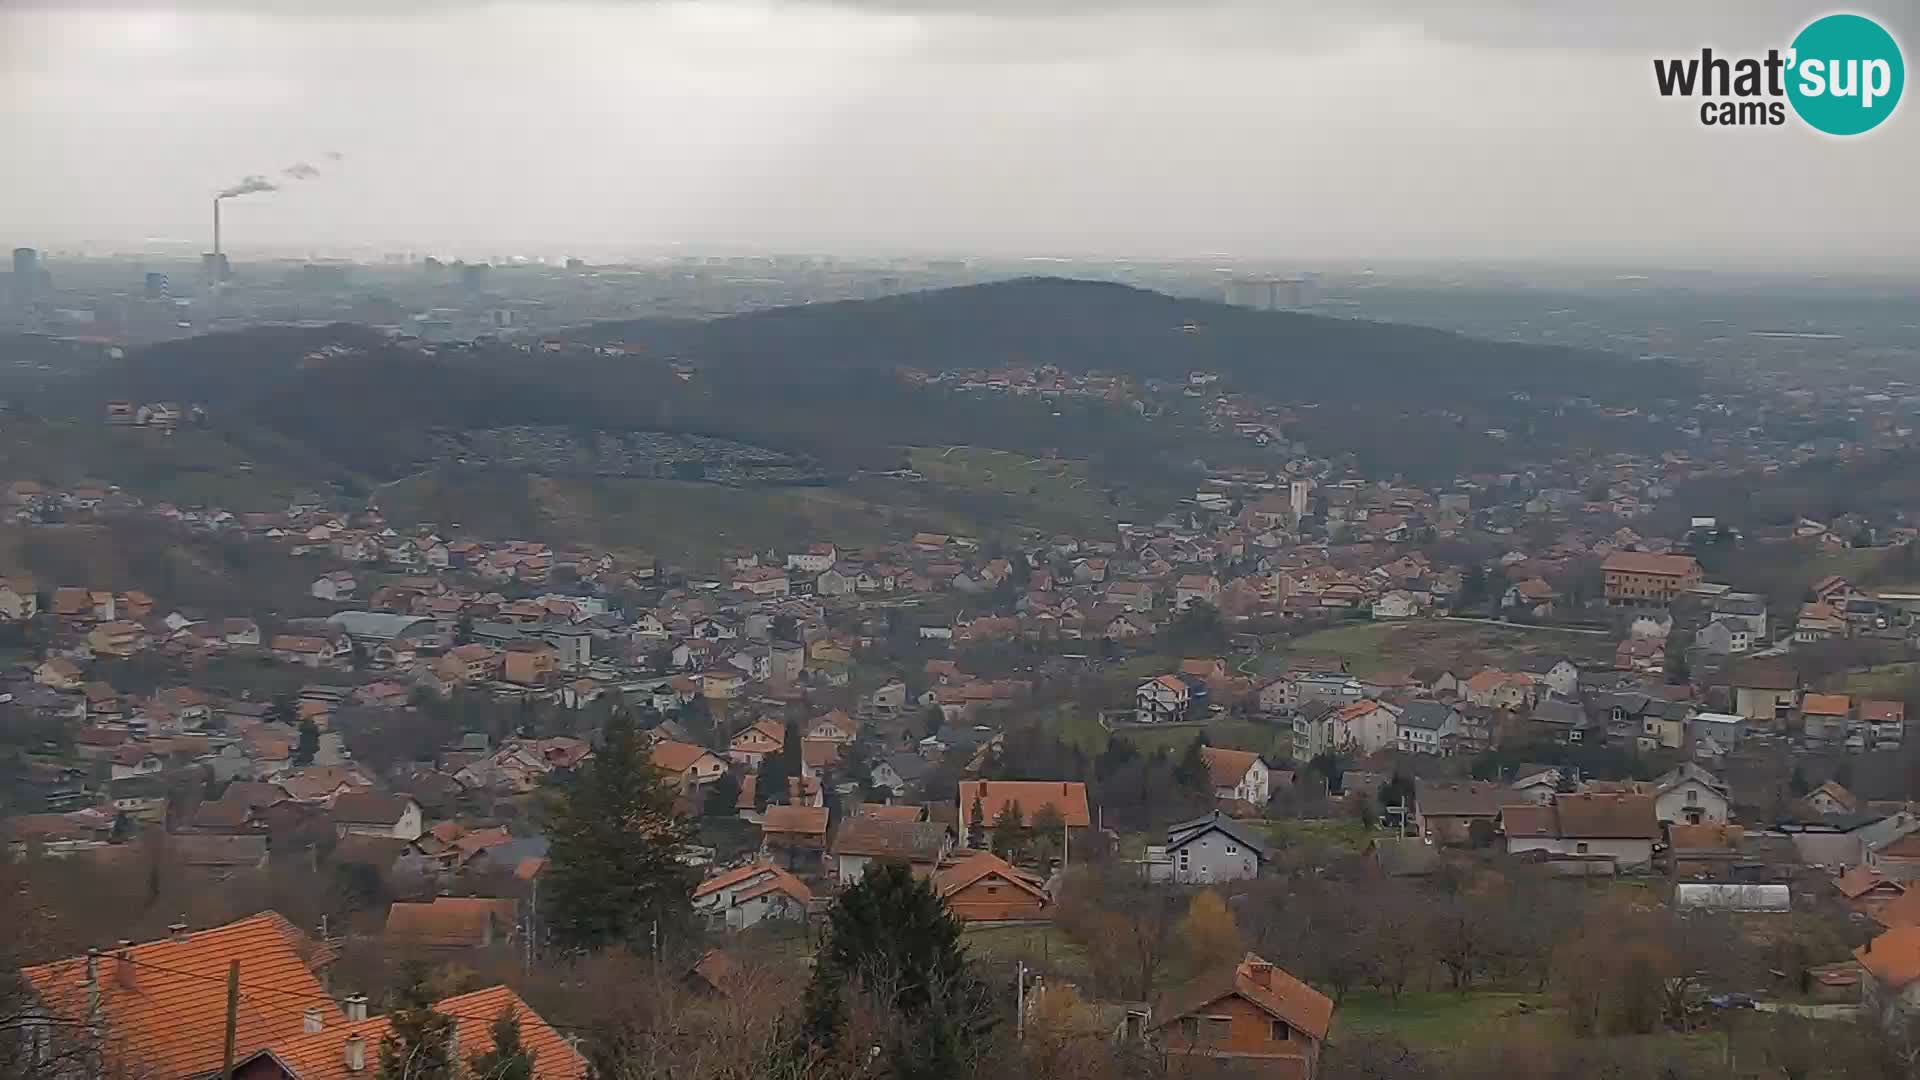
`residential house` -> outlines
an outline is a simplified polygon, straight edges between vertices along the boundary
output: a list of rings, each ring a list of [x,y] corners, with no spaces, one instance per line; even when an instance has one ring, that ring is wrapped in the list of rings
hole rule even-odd
[[[1852,700],[1848,694],[1808,693],[1802,698],[1801,711],[1804,737],[1810,741],[1840,743],[1846,739],[1852,716]]]
[[[1907,886],[1903,882],[1888,876],[1872,866],[1858,865],[1849,868],[1834,880],[1835,889],[1852,909],[1873,918],[1893,901],[1906,894]]]
[[[310,1006],[304,1012],[281,1005],[282,1012],[292,1017],[298,1033],[237,1060],[234,1080],[347,1080],[380,1072],[380,1049],[391,1033],[391,1014],[368,1017],[364,996],[349,997],[344,1021],[336,1010]],[[432,1010],[453,1019],[448,1036],[453,1061],[464,1061],[493,1048],[493,1024],[501,1015],[512,1015],[533,1065],[532,1080],[585,1080],[588,1069],[578,1050],[508,987],[499,986],[433,1001]]]
[[[781,857],[789,869],[802,865],[812,865],[819,862],[826,848],[828,825],[828,810],[824,807],[769,804],[765,810],[762,825],[762,854],[768,857]]]
[[[763,718],[735,735],[730,741],[727,755],[729,760],[750,770],[757,770],[766,757],[779,752],[784,745],[785,727],[776,720]]]
[[[1447,745],[1447,737],[1456,734],[1459,729],[1459,712],[1453,705],[1435,701],[1424,700],[1412,702],[1401,708],[1396,724],[1396,745],[1401,753],[1441,755]]]
[[[1419,778],[1415,782],[1416,827],[1420,836],[1432,843],[1462,845],[1482,839],[1490,842],[1497,830],[1503,807],[1524,801],[1525,797],[1514,792],[1507,785],[1495,782],[1438,783]]]
[[[933,876],[933,886],[951,912],[962,921],[1000,923],[1042,921],[1050,917],[1051,898],[1039,881],[989,852],[979,852],[941,869]]]
[[[1201,1059],[1209,1075],[1223,1064],[1249,1070],[1248,1074],[1314,1080],[1335,1009],[1331,1000],[1279,968],[1250,953],[1235,965],[1204,975],[1155,999],[1150,1008],[1149,1029],[1174,1076],[1190,1072],[1185,1059]]]
[[[854,720],[843,710],[835,709],[811,722],[805,730],[805,738],[837,743],[843,746],[851,744],[858,735],[858,727]]]
[[[1217,810],[1205,816],[1168,826],[1165,846],[1158,850],[1148,848],[1148,872],[1150,879],[1184,885],[1209,884],[1256,878],[1267,858],[1264,841],[1248,827]]]
[[[1672,601],[1703,580],[1703,571],[1693,556],[1658,554],[1634,551],[1614,551],[1602,563],[1604,599],[1611,606],[1669,606]]]
[[[1694,647],[1709,655],[1720,656],[1744,655],[1753,648],[1754,642],[1749,626],[1745,620],[1732,617],[1717,617],[1697,631],[1693,640]]]
[[[1904,702],[1895,700],[1863,699],[1858,704],[1858,720],[1865,728],[1871,745],[1877,748],[1890,746],[1897,747],[1904,740]]]
[[[694,888],[692,909],[711,926],[739,931],[769,920],[798,921],[803,918],[813,897],[810,889],[790,872],[771,863],[762,861],[728,871],[707,879]]]
[[[1651,866],[1654,844],[1662,839],[1653,796],[1634,793],[1556,794],[1549,803],[1516,805],[1502,807],[1501,818],[1508,854],[1543,852],[1555,856],[1587,856],[1610,859],[1619,871],[1643,870]]]
[[[718,780],[727,771],[727,763],[715,754],[698,745],[670,740],[657,740],[650,749],[650,762],[673,780],[683,794],[693,794],[701,788]]]
[[[1753,721],[1756,727],[1765,730],[1782,730],[1799,705],[1800,681],[1796,672],[1781,664],[1769,661],[1751,661],[1738,667],[1732,674],[1729,681],[1734,697],[1734,712]]]
[[[1868,976],[1864,996],[1869,1015],[1888,1023],[1904,1024],[1920,1013],[1920,926],[1902,926],[1882,933],[1854,951],[1853,956]]]
[[[0,577],[0,619],[8,621],[23,621],[33,619],[39,612],[38,594],[35,581],[31,577],[16,576],[12,577]]]
[[[1662,824],[1726,824],[1730,819],[1730,790],[1724,782],[1698,765],[1685,763],[1656,778],[1650,785],[1655,798],[1656,817]]]
[[[90,1075],[212,1076],[220,1074],[226,1045],[227,973],[231,963],[240,960],[248,992],[241,994],[233,1016],[231,1044],[241,1060],[303,1034],[307,1026],[300,1008],[285,1008],[283,1001],[319,1003],[323,1013],[339,1017],[309,959],[316,954],[313,943],[279,914],[267,912],[197,933],[180,924],[165,938],[23,968],[20,974],[40,1008],[75,1029],[93,1024],[102,1034],[100,1066],[84,1070]]]
[[[1537,684],[1529,675],[1486,668],[1472,677],[1463,685],[1462,694],[1472,704],[1490,708],[1517,709],[1530,707],[1538,692]]]
[[[385,926],[385,937],[391,946],[441,950],[473,950],[511,943],[518,927],[518,904],[512,899],[440,896],[425,902],[394,902],[390,906]]]
[[[333,665],[337,655],[335,643],[327,638],[298,635],[283,635],[272,637],[269,647],[276,659],[286,663],[299,664],[313,668]]]
[[[1826,781],[1803,797],[1805,802],[1815,813],[1823,815],[1840,815],[1859,813],[1863,808],[1859,799],[1849,790],[1835,781]]]
[[[1176,582],[1174,604],[1176,610],[1184,610],[1198,600],[1217,606],[1220,597],[1221,587],[1219,580],[1211,575],[1190,574],[1181,576]]]
[[[1141,683],[1136,690],[1136,715],[1142,722],[1170,722],[1184,719],[1191,701],[1192,689],[1186,681],[1175,675],[1160,675]]]
[[[123,658],[131,656],[145,648],[148,640],[146,630],[141,624],[128,620],[112,620],[99,623],[89,633],[86,640],[89,648],[97,655]]]
[[[886,789],[897,799],[906,797],[917,783],[925,776],[929,768],[927,760],[919,754],[908,752],[896,752],[873,764],[869,774],[869,784]]]
[[[561,666],[559,653],[553,646],[543,641],[521,640],[509,643],[502,651],[502,677],[504,681],[523,686],[543,686],[559,672]]]
[[[1396,747],[1399,741],[1399,718],[1402,711],[1397,707],[1370,699],[1364,699],[1342,706],[1335,714],[1334,746],[1340,750],[1363,755],[1371,754]]]
[[[842,889],[857,883],[875,861],[894,861],[907,864],[923,875],[931,873],[942,864],[953,849],[953,832],[946,824],[913,820],[901,821],[867,814],[852,816],[841,821],[833,836],[830,850],[830,874]]]
[[[981,827],[990,829],[1005,807],[1014,806],[1023,826],[1031,827],[1035,815],[1047,806],[1052,806],[1070,829],[1086,829],[1092,824],[1085,784],[1080,782],[977,780],[963,780],[958,785],[957,818],[963,830],[970,830],[975,823],[975,803],[979,804],[978,820]]]
[[[1795,644],[1810,644],[1847,636],[1850,628],[1843,614],[1831,605],[1823,603],[1802,604],[1795,625],[1792,639]]]
[[[357,589],[357,582],[351,571],[339,570],[321,575],[312,582],[309,592],[314,598],[332,602],[340,602],[352,599]]]
[[[341,836],[371,836],[392,838],[410,842],[419,838],[424,830],[422,810],[418,802],[408,796],[369,792],[345,792],[334,799],[331,814]]]
[[[1210,781],[1217,801],[1242,805],[1259,810],[1266,806],[1270,798],[1270,769],[1260,754],[1254,752],[1203,746],[1200,754],[1209,771]]]

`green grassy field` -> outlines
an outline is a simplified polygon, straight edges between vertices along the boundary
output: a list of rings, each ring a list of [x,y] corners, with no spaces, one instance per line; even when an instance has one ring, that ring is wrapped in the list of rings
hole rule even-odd
[[[1859,697],[1887,697],[1898,698],[1919,665],[1907,662],[1878,666],[1868,671],[1849,673],[1843,677],[1839,690]]]
[[[1145,753],[1164,748],[1176,753],[1184,750],[1194,737],[1204,731],[1211,746],[1260,752],[1272,763],[1289,760],[1292,731],[1285,726],[1232,717],[1220,717],[1202,725],[1171,725],[1159,727],[1125,727],[1118,732]],[[1067,705],[1056,712],[1053,720],[1054,730],[1062,740],[1092,755],[1102,752],[1112,736],[1100,725],[1094,713]]]
[[[281,509],[296,492],[314,486],[317,477],[303,474],[297,452],[276,439],[253,432],[242,434],[183,426],[170,434],[143,428],[113,428],[91,421],[9,418],[0,425],[0,470],[9,476],[70,488],[84,482],[117,484],[149,500],[174,502],[184,506],[212,505],[237,511]]]
[[[1034,458],[1019,453],[975,447],[913,448],[908,454],[913,467],[927,479],[923,494],[937,503],[951,497],[977,513],[988,507],[999,507],[1006,518],[1045,532],[1078,531],[1113,522],[1118,508],[1110,504],[1101,487],[1089,479],[1084,463],[1068,460]]]
[[[972,927],[964,930],[962,941],[976,961],[992,964],[1008,964],[1023,961],[1044,971],[1072,975],[1085,973],[1087,969],[1085,949],[1070,939],[1065,932],[1053,926]]]
[[[1318,631],[1288,642],[1286,655],[1331,656],[1345,659],[1351,671],[1363,676],[1389,668],[1407,668],[1416,663],[1451,665],[1461,677],[1487,666],[1494,666],[1530,654],[1556,654],[1589,659],[1611,658],[1612,642],[1608,637],[1445,620],[1415,620],[1399,622],[1359,622]],[[1284,657],[1262,661],[1268,670],[1284,664]]]
[[[1316,843],[1345,848],[1354,853],[1361,852],[1374,837],[1390,834],[1380,830],[1370,829],[1359,822],[1349,819],[1287,819],[1253,822],[1254,826],[1272,838],[1279,845],[1284,846],[1297,844]]]
[[[1494,1034],[1511,1037],[1520,1027],[1558,1023],[1541,996],[1504,993],[1456,993],[1448,991],[1407,991],[1396,1001],[1385,994],[1372,991],[1354,991],[1345,996],[1336,1009],[1332,1040],[1361,1035],[1391,1036],[1419,1049],[1454,1049]]]

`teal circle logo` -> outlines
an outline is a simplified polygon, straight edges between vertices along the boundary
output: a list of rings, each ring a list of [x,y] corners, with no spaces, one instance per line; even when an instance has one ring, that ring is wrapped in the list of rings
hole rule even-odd
[[[1881,124],[1897,107],[1904,85],[1904,64],[1899,45],[1888,31],[1872,20],[1852,13],[1821,17],[1804,28],[1793,41],[1787,94],[1796,113],[1810,126],[1829,135],[1848,136],[1865,133]]]

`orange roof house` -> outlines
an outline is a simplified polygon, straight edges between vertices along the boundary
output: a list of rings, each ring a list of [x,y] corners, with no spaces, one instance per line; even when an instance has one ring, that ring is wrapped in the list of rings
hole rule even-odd
[[[1202,757],[1209,770],[1211,786],[1216,789],[1238,787],[1245,779],[1247,773],[1260,758],[1259,753],[1204,746],[1200,749]]]
[[[1162,996],[1151,1008],[1152,1023],[1170,1057],[1194,1056],[1265,1063],[1264,1075],[1306,1078],[1315,1072],[1322,1045],[1331,1027],[1334,1002],[1279,968],[1250,953],[1235,966],[1208,973]]]
[[[391,1027],[386,1016],[346,1020],[326,1019],[318,1032],[302,1032],[300,1010],[282,1007],[294,1022],[295,1034],[270,1045],[235,1071],[239,1080],[366,1080],[378,1072],[379,1046]],[[508,987],[500,986],[434,1001],[432,1009],[454,1019],[454,1059],[464,1061],[493,1049],[491,1026],[502,1011],[510,1011],[518,1019],[522,1043],[534,1058],[534,1080],[585,1080],[587,1064],[570,1043]],[[361,1068],[350,1068],[349,1060],[357,1057]]]
[[[517,903],[511,899],[439,896],[428,902],[395,902],[390,907],[386,924],[386,936],[396,942],[431,948],[461,949],[482,948],[511,939],[517,920]]]
[[[1890,930],[1874,938],[1866,945],[1855,949],[1853,955],[1864,968],[1890,992],[1899,993],[1920,979],[1920,926],[1902,926]]]
[[[971,780],[959,782],[957,803],[960,823],[971,823],[972,804],[977,799],[982,803],[982,821],[990,826],[1005,805],[1017,804],[1023,823],[1030,826],[1034,815],[1047,805],[1053,804],[1069,827],[1087,828],[1091,823],[1085,784],[1080,782]]]
[[[270,912],[192,934],[183,929],[167,938],[23,969],[21,973],[43,1005],[57,1015],[84,1023],[94,993],[98,994],[107,1064],[172,1078],[217,1073],[222,1065],[227,976],[230,963],[240,962],[241,990],[236,1021],[236,1053],[244,1057],[303,1033],[303,1011],[287,1002],[316,1003],[330,1020],[340,1018],[308,961],[314,945],[280,915]]]
[[[935,889],[955,915],[964,921],[1038,920],[1048,917],[1051,901],[1046,892],[1031,879],[997,856],[982,851],[940,871],[934,878]]]
[[[1851,700],[1848,695],[1839,694],[1809,693],[1804,696],[1802,710],[1804,715],[1846,719],[1851,710]]]

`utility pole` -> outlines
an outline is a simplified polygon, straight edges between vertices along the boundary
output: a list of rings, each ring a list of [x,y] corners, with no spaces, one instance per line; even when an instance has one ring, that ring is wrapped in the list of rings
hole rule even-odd
[[[233,1080],[235,1065],[235,1050],[237,1026],[237,1010],[239,998],[239,977],[240,965],[237,959],[230,962],[227,981],[222,1080]]]
[[[1024,1041],[1025,1005],[1025,975],[1026,967],[1024,961],[1016,961],[1016,1039]]]

